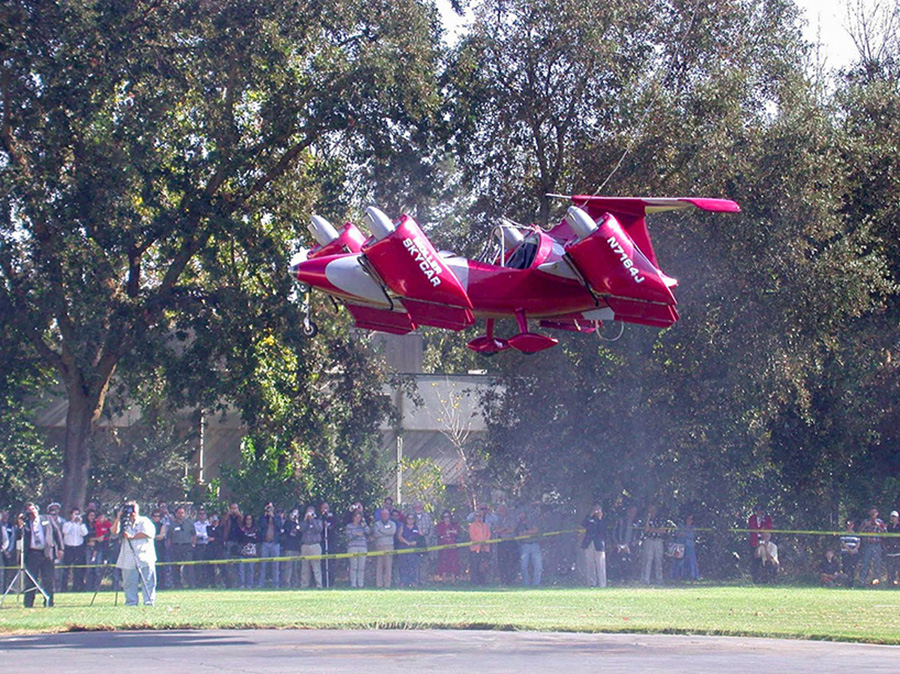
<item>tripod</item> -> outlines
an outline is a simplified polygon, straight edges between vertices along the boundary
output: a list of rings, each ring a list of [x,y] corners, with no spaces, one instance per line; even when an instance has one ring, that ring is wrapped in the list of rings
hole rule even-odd
[[[330,525],[326,520],[323,530],[324,534],[323,538],[324,542],[324,553],[326,556],[324,559],[324,575],[323,584],[325,588],[330,588],[329,579],[329,559],[327,556],[329,553],[329,544]]]
[[[110,571],[110,576],[115,594],[114,599],[114,605],[118,606],[118,596],[120,583],[115,574],[116,570],[117,570],[115,566],[110,564],[108,560],[104,560],[89,607],[93,606],[97,596],[101,588],[103,580],[108,570]]]
[[[18,562],[17,572],[9,583],[0,600],[0,607],[2,607],[6,597],[12,591],[14,586],[16,594],[23,594],[27,591],[39,591],[44,598],[45,605],[49,604],[50,597],[44,590],[32,573],[24,564],[24,540],[20,538],[16,543],[16,547]],[[26,577],[30,580],[34,587],[27,590],[24,589],[24,581]],[[41,555],[44,551],[38,551]]]

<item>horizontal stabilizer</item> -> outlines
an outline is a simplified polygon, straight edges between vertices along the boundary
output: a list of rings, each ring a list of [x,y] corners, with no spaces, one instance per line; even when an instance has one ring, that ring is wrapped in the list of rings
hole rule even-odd
[[[574,205],[584,209],[595,221],[601,219],[606,212],[614,215],[638,247],[654,266],[659,266],[647,229],[645,217],[649,214],[667,211],[694,208],[710,212],[735,213],[740,212],[740,207],[736,202],[724,199],[683,197],[617,197],[582,195],[575,195],[570,197]],[[559,241],[568,241],[574,234],[568,223],[563,221],[549,233]]]

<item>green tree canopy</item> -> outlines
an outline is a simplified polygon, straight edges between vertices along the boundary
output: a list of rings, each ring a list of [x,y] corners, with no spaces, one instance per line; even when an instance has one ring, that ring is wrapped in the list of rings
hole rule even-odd
[[[288,255],[313,204],[332,218],[346,210],[343,166],[365,175],[364,158],[376,148],[384,156],[432,113],[435,102],[435,20],[433,8],[411,0],[384,3],[191,0],[138,2],[13,0],[0,7],[0,276],[4,315],[61,381],[68,401],[62,500],[69,505],[83,503],[91,462],[88,439],[118,369],[123,380],[140,377],[151,390],[157,378],[174,375],[190,404],[213,406],[223,394],[243,406],[250,420],[256,418],[250,373],[266,366],[259,355],[259,337],[281,339],[282,328],[298,321],[296,308],[289,303]],[[184,387],[194,373],[203,373],[203,386]],[[226,382],[210,383],[211,372],[225,373]]]

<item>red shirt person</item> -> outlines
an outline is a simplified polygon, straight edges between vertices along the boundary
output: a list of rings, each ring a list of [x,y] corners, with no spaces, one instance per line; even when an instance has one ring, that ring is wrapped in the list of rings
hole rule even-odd
[[[755,551],[759,544],[759,532],[766,530],[772,530],[773,524],[771,517],[765,511],[762,505],[757,505],[748,520],[747,529],[750,530],[749,541],[750,547]]]

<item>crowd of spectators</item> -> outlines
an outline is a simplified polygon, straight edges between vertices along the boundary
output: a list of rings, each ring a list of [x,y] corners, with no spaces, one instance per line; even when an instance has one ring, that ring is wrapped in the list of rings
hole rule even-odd
[[[344,512],[334,513],[328,503],[284,508],[268,502],[259,514],[245,513],[236,502],[220,513],[178,504],[172,511],[163,500],[149,510],[160,588],[328,588],[340,583],[355,588],[413,587],[433,583],[452,585],[465,580],[474,585],[542,585],[544,572],[545,525],[538,503],[517,507],[481,505],[458,515],[451,509],[435,510],[418,501],[401,508],[390,497],[367,509],[358,501]],[[690,512],[676,521],[663,517],[652,503],[642,510],[630,504],[608,519],[599,502],[576,524],[581,526],[579,558],[570,564],[593,587],[632,583],[654,584],[700,580],[697,552],[698,529]],[[107,573],[114,585],[120,581],[110,565],[117,559],[119,544],[110,516],[92,500],[83,511],[74,507],[64,519],[56,502],[47,507],[49,565],[42,583],[60,591],[96,591]],[[838,549],[826,550],[816,570],[823,585],[878,585],[885,577],[890,586],[900,583],[900,537],[886,537],[878,534],[900,533],[900,517],[895,510],[886,526],[874,507],[863,522],[848,521]],[[755,583],[774,583],[782,567],[772,517],[759,505],[747,521],[749,572]],[[7,578],[15,564],[16,521],[0,512],[0,546]],[[343,555],[337,559],[317,557],[337,553]]]

